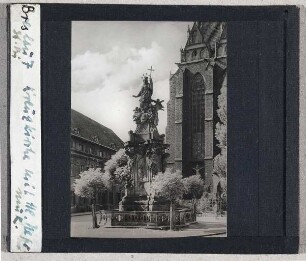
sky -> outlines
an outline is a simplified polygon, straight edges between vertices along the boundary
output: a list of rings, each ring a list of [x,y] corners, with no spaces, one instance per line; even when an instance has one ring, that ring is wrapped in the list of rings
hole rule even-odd
[[[185,46],[187,39],[187,29],[191,22],[162,22],[98,21],[72,22],[72,44],[71,79],[72,83],[71,104],[72,108],[113,130],[123,141],[128,141],[128,131],[137,129],[132,119],[133,109],[139,105],[139,99],[131,97],[137,95],[142,85],[142,75],[150,72],[146,69],[151,67],[155,70],[152,74],[154,89],[152,98],[164,100],[165,110],[159,112],[159,122],[158,129],[160,134],[164,134],[167,121],[166,104],[169,99],[169,82],[170,72],[174,73],[177,69],[176,62],[180,62],[180,48]]]

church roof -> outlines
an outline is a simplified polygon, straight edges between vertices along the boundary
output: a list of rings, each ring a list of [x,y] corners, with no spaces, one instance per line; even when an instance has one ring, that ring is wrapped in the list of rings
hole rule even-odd
[[[123,148],[123,141],[110,129],[97,122],[75,110],[71,109],[71,128],[72,134],[76,134],[76,135],[81,137],[111,148]]]
[[[226,27],[226,23],[222,22],[194,22],[194,23],[190,31],[186,46],[190,46],[197,43],[192,41],[193,33],[197,33],[200,32],[201,34],[202,42],[208,45],[211,49],[213,48],[215,43],[217,43],[222,39],[226,38],[226,32],[227,28]]]

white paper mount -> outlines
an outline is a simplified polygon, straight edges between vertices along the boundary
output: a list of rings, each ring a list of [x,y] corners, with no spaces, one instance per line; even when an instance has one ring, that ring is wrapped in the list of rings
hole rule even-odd
[[[40,70],[40,6],[35,4],[15,4],[10,6],[10,60],[11,64],[10,83],[11,88],[10,103],[10,144],[11,166],[11,213],[10,236],[10,251],[15,252],[41,252],[42,244],[42,208],[41,177],[42,173],[41,164],[41,112],[40,99],[41,95]]]

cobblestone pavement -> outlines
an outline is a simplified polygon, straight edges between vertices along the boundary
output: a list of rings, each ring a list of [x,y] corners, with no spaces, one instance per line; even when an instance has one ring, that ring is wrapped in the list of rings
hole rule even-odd
[[[92,223],[91,215],[82,215],[78,216],[72,216],[71,229],[71,237],[80,237],[103,238],[162,238],[169,237],[167,238],[180,237],[190,237],[197,236],[210,237],[215,236],[222,237],[226,237],[226,217],[197,217],[197,223],[189,225],[189,226],[177,231],[164,230],[160,230],[140,228],[108,228],[102,227],[95,229],[92,228]]]

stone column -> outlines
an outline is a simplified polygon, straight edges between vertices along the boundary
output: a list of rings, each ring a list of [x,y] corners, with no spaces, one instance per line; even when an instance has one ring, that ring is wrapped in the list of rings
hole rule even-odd
[[[214,91],[213,86],[213,64],[209,64],[206,71],[205,72],[205,124],[204,128],[205,138],[205,159],[204,157],[205,165],[205,185],[212,184],[213,162],[213,157],[214,135],[213,112],[214,114],[213,107],[213,95]]]
[[[175,144],[175,149],[174,154],[175,152],[175,169],[183,170],[182,169],[182,122],[182,115],[183,99],[183,95],[181,94],[177,94],[175,98],[175,130],[174,134]]]
[[[175,92],[175,109],[174,107],[175,115],[175,121],[174,138],[175,148],[174,152],[175,156],[175,164],[174,169],[182,170],[182,148],[182,140],[183,138],[182,133],[183,111],[183,73],[181,69],[179,69],[177,77]]]

